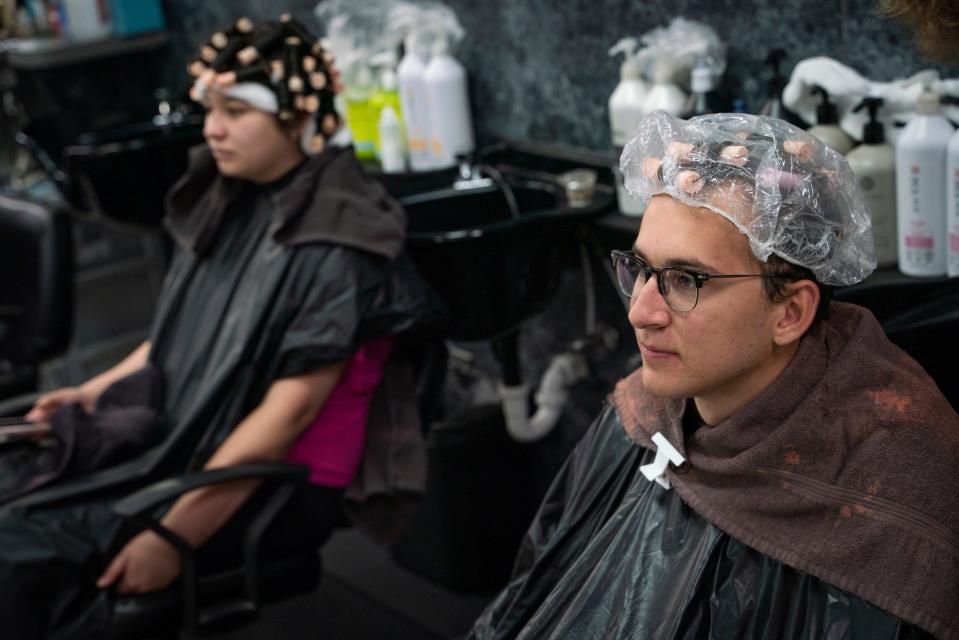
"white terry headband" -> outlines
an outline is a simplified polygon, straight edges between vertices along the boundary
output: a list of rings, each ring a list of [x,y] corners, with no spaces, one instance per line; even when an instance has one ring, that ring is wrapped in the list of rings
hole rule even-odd
[[[217,90],[227,97],[241,100],[262,111],[276,114],[279,110],[279,105],[275,93],[262,84],[254,82],[241,82],[226,86],[218,86]],[[199,100],[203,99],[210,87],[210,80],[202,76],[194,81],[193,87],[195,96]]]
[[[279,109],[278,100],[275,93],[262,84],[254,82],[240,82],[225,88],[221,91],[225,96],[243,101],[249,104],[255,108],[268,113],[278,113]]]

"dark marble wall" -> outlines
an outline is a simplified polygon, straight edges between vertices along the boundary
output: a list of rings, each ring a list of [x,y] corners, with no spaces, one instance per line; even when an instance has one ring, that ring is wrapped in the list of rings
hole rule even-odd
[[[831,56],[876,80],[890,80],[933,65],[917,52],[909,36],[876,11],[877,0],[604,0],[444,0],[456,11],[468,34],[457,55],[469,70],[477,133],[481,143],[502,138],[550,141],[598,149],[608,148],[609,135],[606,102],[618,79],[618,64],[606,55],[608,48],[622,36],[639,35],[680,15],[710,24],[729,45],[729,65],[721,89],[727,96],[745,98],[750,109],[757,109],[763,101],[767,72],[762,62],[769,48],[784,47],[790,54],[783,67],[787,73],[798,60],[817,55]],[[242,14],[264,19],[288,10],[308,25],[319,27],[312,13],[314,0],[240,0],[215,2],[208,0],[167,0],[168,23],[173,27],[169,61],[170,82],[186,83],[182,69],[188,53],[215,28]],[[937,67],[949,75],[959,76],[957,68]]]

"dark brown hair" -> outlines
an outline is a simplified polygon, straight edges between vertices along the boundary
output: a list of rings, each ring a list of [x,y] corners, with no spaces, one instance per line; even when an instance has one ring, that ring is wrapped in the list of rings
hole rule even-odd
[[[880,0],[880,8],[886,15],[899,21],[911,31],[922,51],[933,59],[944,63],[955,62],[959,55],[959,5],[951,0]]]
[[[812,271],[807,268],[793,264],[776,255],[770,255],[766,262],[760,262],[760,270],[764,275],[773,276],[763,279],[763,285],[764,293],[770,302],[781,302],[793,295],[788,291],[787,284],[806,279],[813,281],[819,290],[820,297],[815,316],[811,327],[814,327],[826,317],[833,292],[835,287],[823,284],[818,281]]]

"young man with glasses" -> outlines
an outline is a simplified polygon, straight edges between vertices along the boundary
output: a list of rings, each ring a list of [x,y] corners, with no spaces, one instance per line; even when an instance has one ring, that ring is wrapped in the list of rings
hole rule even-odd
[[[869,217],[854,178],[842,157],[785,122],[741,114],[719,114],[682,121],[656,111],[645,119],[621,158],[628,189],[649,202],[632,251],[614,251],[612,256],[644,365],[618,384],[610,402],[557,477],[523,543],[511,582],[480,617],[470,638],[959,638],[959,492],[953,478],[959,463],[959,418],[918,364],[887,340],[874,317],[863,308],[829,301],[832,287],[861,282],[875,267]]]

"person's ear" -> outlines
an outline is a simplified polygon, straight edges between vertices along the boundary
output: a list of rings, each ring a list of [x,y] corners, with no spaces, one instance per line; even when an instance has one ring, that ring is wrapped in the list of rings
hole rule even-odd
[[[787,283],[784,288],[784,297],[781,301],[773,304],[776,312],[773,337],[775,343],[779,346],[785,346],[800,339],[809,329],[814,321],[820,298],[820,292],[818,287],[812,280],[805,279]]]

